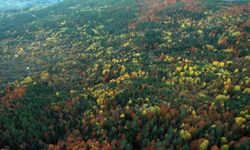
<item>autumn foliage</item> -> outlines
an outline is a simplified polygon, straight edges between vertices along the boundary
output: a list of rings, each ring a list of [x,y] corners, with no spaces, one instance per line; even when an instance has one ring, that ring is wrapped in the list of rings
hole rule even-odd
[[[28,149],[71,150],[87,149],[100,150],[127,149],[158,150],[240,150],[249,149],[250,135],[250,99],[249,6],[249,2],[228,2],[217,0],[105,0],[100,1],[86,0],[68,0],[49,7],[38,7],[17,11],[0,12],[0,145],[0,149],[17,149],[24,150]]]

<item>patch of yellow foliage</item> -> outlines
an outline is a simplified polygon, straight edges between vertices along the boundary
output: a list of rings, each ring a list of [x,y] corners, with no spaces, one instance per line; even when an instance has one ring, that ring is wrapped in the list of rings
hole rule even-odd
[[[246,122],[246,118],[240,117],[236,117],[235,120],[236,124],[241,125],[242,125]]]
[[[50,74],[46,71],[42,71],[40,75],[41,79],[46,80],[48,79],[49,75]]]
[[[221,68],[225,67],[225,63],[223,62],[215,61],[214,60],[212,64],[218,67],[222,67]]]
[[[220,95],[216,96],[215,100],[220,101],[224,101],[229,100],[230,97],[225,95]]]
[[[205,139],[200,145],[199,148],[199,150],[207,150],[208,149],[209,141]]]
[[[33,82],[33,79],[30,77],[26,77],[22,82],[21,80],[21,84],[29,84]]]
[[[180,135],[182,139],[186,140],[190,140],[192,136],[191,135],[188,131],[182,129],[180,132]]]

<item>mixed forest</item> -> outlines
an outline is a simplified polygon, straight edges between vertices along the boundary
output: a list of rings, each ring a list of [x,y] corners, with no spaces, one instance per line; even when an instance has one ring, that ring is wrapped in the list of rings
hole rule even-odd
[[[250,1],[194,0],[65,0],[54,5],[39,8],[35,7],[18,10],[0,11],[0,150],[7,150],[17,149],[26,150],[31,149],[68,150],[131,150],[135,149],[150,150],[249,150],[250,146]]]

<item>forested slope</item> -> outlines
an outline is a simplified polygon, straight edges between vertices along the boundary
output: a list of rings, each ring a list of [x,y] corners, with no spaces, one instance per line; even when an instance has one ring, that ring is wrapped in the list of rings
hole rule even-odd
[[[241,3],[210,0],[206,1],[182,0],[177,1],[123,0],[67,0],[51,6],[42,8],[31,8],[20,11],[0,13],[0,147],[6,149],[172,149],[211,150],[224,149],[249,149],[250,133],[250,46],[249,7],[250,3],[246,2]]]

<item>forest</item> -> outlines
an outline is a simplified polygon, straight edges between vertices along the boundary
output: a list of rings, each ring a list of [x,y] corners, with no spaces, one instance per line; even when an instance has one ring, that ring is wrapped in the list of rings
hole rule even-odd
[[[55,4],[42,7],[27,7],[15,10],[0,10],[0,150],[32,150],[36,149],[63,150],[169,150],[250,150],[250,2],[245,0],[111,0],[64,0]]]

